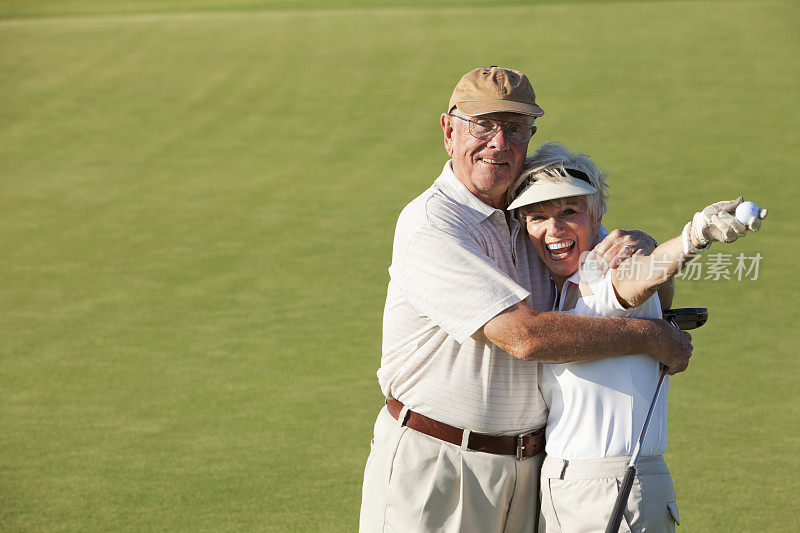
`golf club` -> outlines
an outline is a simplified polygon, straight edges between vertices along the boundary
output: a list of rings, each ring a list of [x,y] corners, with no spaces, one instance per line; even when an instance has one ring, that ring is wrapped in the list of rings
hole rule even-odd
[[[636,473],[636,469],[642,445],[645,439],[652,413],[656,404],[666,373],[665,367],[660,373],[659,380],[638,440],[636,444],[612,512],[611,516],[604,533],[618,533],[620,524],[626,507]],[[706,323],[709,311],[705,308],[677,308],[664,311],[662,315],[663,319],[669,321],[677,328],[683,330],[695,329]]]

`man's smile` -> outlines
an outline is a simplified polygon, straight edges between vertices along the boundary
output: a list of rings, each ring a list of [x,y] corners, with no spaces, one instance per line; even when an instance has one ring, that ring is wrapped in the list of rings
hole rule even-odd
[[[485,157],[482,157],[478,159],[485,163],[495,165],[505,165],[509,164],[507,162],[489,158]]]

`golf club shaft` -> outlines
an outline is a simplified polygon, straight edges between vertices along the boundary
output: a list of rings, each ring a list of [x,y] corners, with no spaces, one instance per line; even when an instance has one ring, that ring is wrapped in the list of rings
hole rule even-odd
[[[639,437],[630,461],[628,469],[624,478],[612,511],[612,514],[604,533],[618,533],[621,522],[637,471],[636,467],[647,432],[653,411],[659,396],[666,373],[666,368],[663,368],[660,373],[658,383]],[[674,318],[670,318],[670,322],[677,328],[680,329]]]
[[[617,533],[622,519],[637,471],[637,464],[650,422],[651,416],[659,396],[666,373],[666,367],[660,373],[659,380],[638,440],[635,447],[628,469],[624,478],[612,511],[612,514],[604,533]]]
[[[611,518],[606,526],[605,533],[618,533],[621,522],[635,477],[636,473],[636,466],[629,466],[619,491],[612,513]]]
[[[666,374],[666,368],[662,368],[655,392],[648,411],[644,424],[629,465],[630,466],[635,468],[638,461],[642,446],[645,439],[653,411],[660,393],[661,388]]]

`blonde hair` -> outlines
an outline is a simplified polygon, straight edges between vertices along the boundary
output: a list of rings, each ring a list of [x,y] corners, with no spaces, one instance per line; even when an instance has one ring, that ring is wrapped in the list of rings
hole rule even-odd
[[[608,197],[607,172],[601,169],[585,154],[572,152],[561,143],[550,142],[542,145],[530,156],[526,159],[519,177],[508,190],[507,195],[508,205],[531,181],[540,181],[554,183],[564,182],[577,176],[570,174],[570,170],[575,170],[585,175],[597,192],[586,195],[587,208],[595,223],[600,222],[606,210],[606,202]],[[517,208],[515,215],[522,220],[531,205]]]

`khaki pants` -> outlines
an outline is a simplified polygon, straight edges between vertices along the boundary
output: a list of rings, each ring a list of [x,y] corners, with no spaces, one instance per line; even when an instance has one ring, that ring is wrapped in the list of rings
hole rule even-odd
[[[630,461],[630,457],[616,457],[593,460],[563,460],[547,457],[542,468],[541,481],[542,493],[540,530],[549,533],[591,533],[604,531],[613,509],[618,492]],[[679,520],[677,505],[671,477],[662,456],[640,458],[637,467],[637,472],[619,532],[673,533]]]
[[[433,438],[400,425],[383,407],[376,422],[372,447],[365,470],[360,519],[360,533],[391,532],[407,533],[420,532],[473,532],[477,533],[510,532],[533,532],[538,512],[538,479],[544,453],[518,462],[515,457],[477,452]]]

